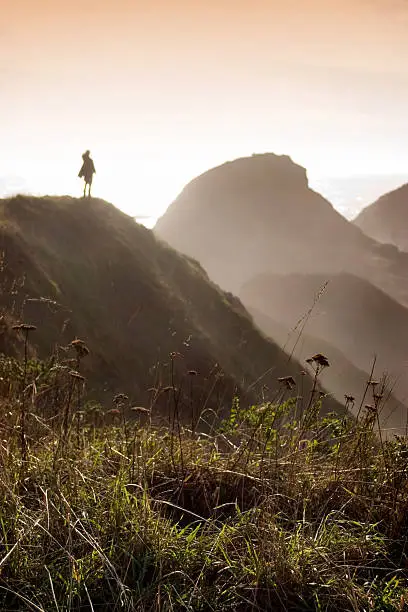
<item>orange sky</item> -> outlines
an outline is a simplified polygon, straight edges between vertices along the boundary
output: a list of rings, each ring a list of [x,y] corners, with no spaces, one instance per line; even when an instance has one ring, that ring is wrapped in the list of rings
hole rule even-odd
[[[210,167],[237,156],[265,151],[286,152],[309,169],[310,178],[359,173],[404,173],[408,167],[406,110],[408,106],[408,2],[402,0],[155,0],[2,0],[0,30],[1,125],[0,154],[0,177],[21,176],[30,191],[77,194],[82,187],[76,177],[83,150],[90,147],[98,170],[94,194],[104,196],[133,214],[158,215],[189,179]]]

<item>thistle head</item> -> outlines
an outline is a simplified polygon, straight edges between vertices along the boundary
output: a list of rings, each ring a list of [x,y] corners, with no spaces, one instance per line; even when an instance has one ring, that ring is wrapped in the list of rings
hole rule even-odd
[[[113,398],[113,402],[116,406],[120,404],[122,404],[129,400],[129,397],[123,393],[119,393]]]

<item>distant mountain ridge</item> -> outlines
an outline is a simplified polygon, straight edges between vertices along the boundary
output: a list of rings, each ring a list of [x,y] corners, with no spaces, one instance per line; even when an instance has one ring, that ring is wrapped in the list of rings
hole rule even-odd
[[[358,367],[342,352],[337,347],[321,337],[310,335],[307,324],[303,331],[301,323],[295,330],[295,325],[283,322],[284,317],[280,316],[282,322],[278,322],[274,320],[263,311],[272,309],[270,304],[262,311],[249,305],[248,308],[259,328],[285,350],[287,354],[302,363],[310,356],[322,351],[332,365],[322,373],[322,383],[340,402],[344,401],[346,395],[354,398],[354,407],[364,406],[372,401],[372,388],[367,389],[367,383],[370,378],[370,363],[368,368],[364,369]],[[380,418],[381,425],[391,433],[395,430],[400,432],[405,430],[408,411],[407,402],[402,402],[397,399],[393,389],[389,387],[384,398],[381,409]],[[373,379],[378,379],[383,373],[379,367],[374,367]],[[279,315],[274,308],[275,316]],[[336,340],[331,338],[332,342]]]
[[[223,287],[237,293],[254,315],[261,328],[278,342],[283,338],[275,323],[287,330],[309,309],[320,286],[330,280],[330,299],[324,295],[319,307],[326,304],[327,316],[318,324],[307,324],[305,344],[311,347],[319,340],[332,352],[345,373],[344,380],[354,386],[369,371],[375,355],[378,354],[377,373],[385,370],[398,380],[396,395],[400,401],[396,422],[400,425],[408,395],[406,376],[408,336],[406,338],[408,295],[408,253],[401,252],[395,245],[380,243],[364,233],[361,228],[341,216],[326,199],[309,188],[306,170],[297,165],[287,156],[264,154],[235,160],[208,171],[188,184],[156,224],[155,233],[181,251],[198,259],[213,279]],[[332,372],[326,377],[328,389],[340,396],[339,378]]]
[[[408,184],[405,184],[400,187],[382,196],[372,204],[364,208],[354,221],[354,224],[362,230],[367,235],[382,243],[388,243],[394,245],[403,251],[408,251]]]
[[[155,232],[179,250],[197,258],[215,281],[225,288],[237,292],[242,283],[256,273],[271,271],[283,273],[296,270],[306,272],[316,268],[341,270],[347,257],[340,247],[342,231],[349,224],[323,197],[309,189],[306,170],[292,162],[288,156],[276,156],[272,154],[264,154],[235,160],[208,171],[190,182],[155,225]],[[320,225],[333,229],[334,242],[325,246],[331,251],[325,254],[320,251]],[[349,249],[357,250],[361,241],[369,245],[370,241],[356,228],[352,228]],[[307,230],[310,249],[296,248],[296,235]],[[319,224],[309,217],[312,208],[319,219]],[[292,233],[293,239],[292,244],[288,244],[288,232]]]
[[[261,273],[314,273],[335,274],[346,270],[368,280],[404,304],[408,304],[408,254],[399,252],[395,246],[379,244],[339,214],[327,200],[309,188],[306,170],[293,162],[289,157],[268,153],[232,161],[206,172],[189,183],[158,221],[154,229],[155,233],[180,251],[198,259],[213,280],[225,288],[237,293],[244,282]]]
[[[244,285],[240,296],[249,310],[271,316],[287,330],[301,329],[304,322],[305,343],[312,349],[319,340],[342,352],[343,357],[335,356],[340,363],[345,357],[355,368],[368,373],[375,362],[376,377],[385,372],[389,374],[395,396],[406,405],[408,397],[408,310],[366,281],[353,275],[343,273],[332,277],[326,287],[326,278],[322,275],[259,275]],[[272,326],[259,316],[254,315],[257,322],[264,331],[278,342],[280,338]],[[356,378],[356,372],[350,372],[352,378]],[[406,409],[401,416],[406,419]],[[332,384],[328,383],[328,388],[333,389]],[[346,390],[348,383],[344,380]]]

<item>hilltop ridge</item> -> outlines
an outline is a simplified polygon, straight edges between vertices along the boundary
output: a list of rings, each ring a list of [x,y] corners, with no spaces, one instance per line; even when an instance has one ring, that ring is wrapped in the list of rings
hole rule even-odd
[[[198,262],[177,252],[156,238],[154,234],[104,200],[57,197],[36,198],[19,196],[0,201],[0,250],[4,253],[1,305],[14,320],[32,323],[39,328],[30,337],[32,348],[41,356],[50,354],[76,337],[83,339],[89,346],[92,354],[82,362],[89,386],[130,393],[141,402],[148,401],[148,388],[168,385],[173,374],[181,382],[190,370],[196,371],[195,394],[198,403],[207,401],[206,397],[211,394],[212,402],[226,405],[235,393],[244,393],[250,387],[253,400],[257,386],[252,384],[259,379],[258,389],[266,384],[276,389],[278,376],[289,375],[298,376],[302,368],[297,364],[288,364],[286,355],[255,327],[250,316],[237,298],[223,291],[213,283]],[[327,400],[332,407],[339,408],[336,402]]]

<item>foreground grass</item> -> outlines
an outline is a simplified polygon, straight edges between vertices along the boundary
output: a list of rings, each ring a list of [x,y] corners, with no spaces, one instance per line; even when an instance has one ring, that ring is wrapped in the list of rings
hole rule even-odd
[[[183,411],[174,393],[174,409],[167,426],[152,425],[148,412],[132,410],[125,395],[115,398],[114,408],[83,404],[81,375],[66,366],[1,358],[0,363],[0,610],[161,610],[405,610],[408,599],[407,528],[408,506],[408,446],[405,437],[383,442],[373,434],[377,416],[375,403],[367,408],[359,423],[334,416],[319,417],[319,405],[314,401],[303,406],[283,394],[277,402],[243,409],[235,399],[230,417],[215,428],[207,424],[205,435],[183,426],[173,417]],[[76,366],[80,365],[81,350],[79,346]]]

